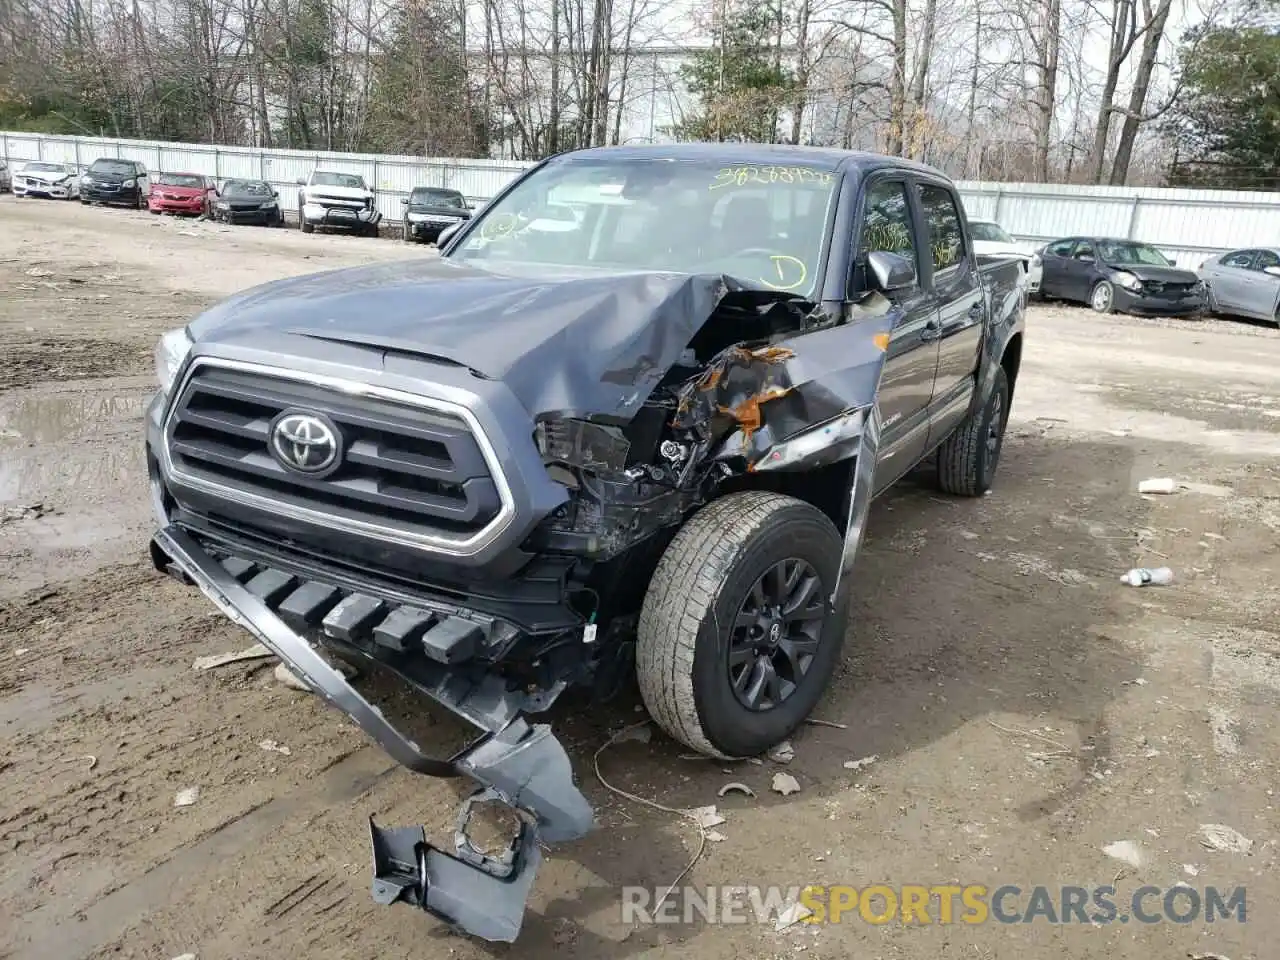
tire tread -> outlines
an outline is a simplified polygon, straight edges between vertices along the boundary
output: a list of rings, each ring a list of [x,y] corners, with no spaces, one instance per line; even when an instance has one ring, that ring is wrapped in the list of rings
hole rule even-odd
[[[778,513],[807,503],[792,497],[765,491],[750,491],[728,495],[711,503],[689,519],[673,539],[661,559],[648,588],[640,616],[636,655],[637,677],[643,701],[653,719],[671,736],[703,754],[724,759],[728,757],[711,743],[697,715],[693,685],[694,659],[699,632],[739,558],[750,546],[758,532]],[[813,514],[831,522],[815,509]]]

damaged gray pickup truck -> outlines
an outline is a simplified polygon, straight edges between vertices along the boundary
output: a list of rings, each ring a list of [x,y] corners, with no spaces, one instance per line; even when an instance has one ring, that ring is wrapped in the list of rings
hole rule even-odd
[[[163,338],[156,352],[160,390],[149,410],[146,445],[157,530],[150,549],[157,568],[197,587],[409,770],[475,781],[448,851],[428,842],[424,827],[371,827],[375,900],[412,903],[460,929],[489,940],[515,940],[544,844],[582,837],[594,822],[564,749],[540,716],[566,691],[599,703],[636,679],[649,713],[671,737],[716,758],[757,755],[786,738],[816,706],[841,656],[853,566],[872,497],[928,457],[945,492],[978,497],[991,486],[1021,360],[1026,294],[1018,262],[978,263],[956,188],[932,168],[892,158],[824,149],[705,144],[594,149],[556,156],[519,177],[429,256],[280,280],[235,295]],[[515,810],[521,826],[503,854],[484,853],[467,835],[473,804],[498,801]],[[470,731],[459,749],[446,751],[424,718],[444,707]]]

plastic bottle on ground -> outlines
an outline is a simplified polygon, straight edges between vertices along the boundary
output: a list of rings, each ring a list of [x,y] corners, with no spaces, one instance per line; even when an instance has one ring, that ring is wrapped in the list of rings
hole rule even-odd
[[[1121,576],[1121,582],[1131,586],[1144,586],[1154,584],[1167,584],[1173,581],[1173,571],[1167,567],[1157,568],[1135,568]]]

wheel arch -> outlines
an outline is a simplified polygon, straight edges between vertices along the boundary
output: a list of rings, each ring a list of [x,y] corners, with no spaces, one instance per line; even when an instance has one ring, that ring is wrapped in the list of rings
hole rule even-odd
[[[1012,402],[1022,357],[1023,341],[1023,333],[1019,330],[1011,336],[1005,346],[1000,359],[999,365],[1004,369],[1008,383],[1009,402]]]

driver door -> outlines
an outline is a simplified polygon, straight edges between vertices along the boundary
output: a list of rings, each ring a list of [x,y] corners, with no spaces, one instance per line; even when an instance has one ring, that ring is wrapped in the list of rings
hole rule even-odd
[[[881,446],[874,479],[875,490],[881,491],[917,463],[926,451],[929,431],[929,409],[938,363],[940,342],[937,336],[939,308],[936,296],[921,283],[921,248],[914,226],[912,193],[906,180],[892,175],[870,181],[864,189],[863,215],[857,241],[855,270],[866,273],[866,255],[877,250],[904,255],[916,267],[917,281],[911,288],[894,292],[890,297],[901,312],[892,329],[878,396],[881,421]],[[869,289],[866,276],[855,277],[855,289]]]
[[[1076,243],[1071,255],[1064,263],[1062,296],[1066,299],[1087,303],[1090,295],[1096,259],[1095,247],[1092,240],[1082,239]]]

